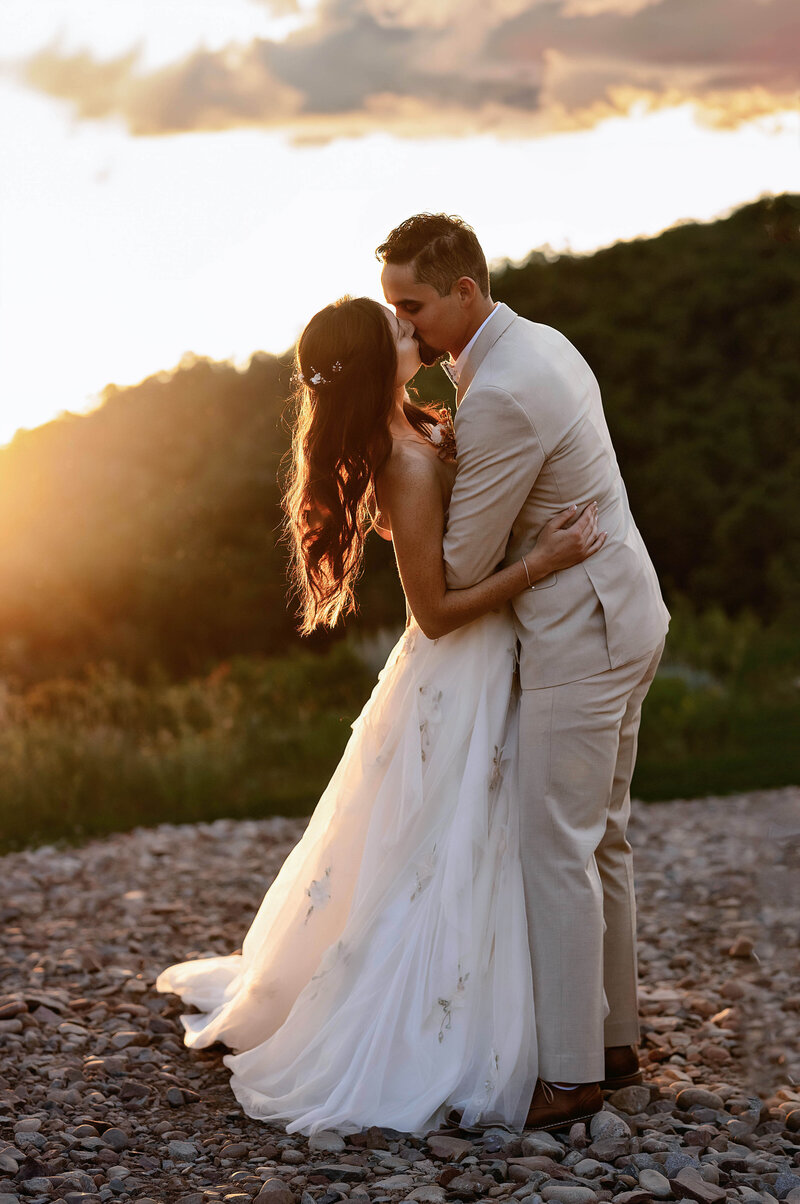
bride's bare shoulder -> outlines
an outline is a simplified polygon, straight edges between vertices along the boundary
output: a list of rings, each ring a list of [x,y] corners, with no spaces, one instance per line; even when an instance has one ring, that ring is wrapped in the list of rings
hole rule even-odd
[[[440,495],[435,454],[431,455],[425,445],[410,441],[395,440],[389,457],[376,479],[376,492],[383,525],[389,529],[393,527],[393,515],[396,520],[401,513],[406,514],[420,505],[431,512]]]
[[[435,453],[424,443],[408,440],[396,440],[393,444],[390,454],[378,477],[378,486],[393,491],[400,490],[405,491],[411,488],[418,488],[429,482],[436,484],[437,478],[437,466]]]

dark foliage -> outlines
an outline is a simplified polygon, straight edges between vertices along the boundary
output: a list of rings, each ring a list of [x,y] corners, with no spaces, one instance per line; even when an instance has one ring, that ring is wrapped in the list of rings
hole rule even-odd
[[[285,554],[278,542],[278,465],[289,443],[284,414],[289,387],[289,359],[257,354],[246,371],[198,359],[128,389],[107,388],[101,408],[86,417],[67,416],[18,437],[0,452],[0,672],[24,681],[79,673],[87,664],[110,660],[141,679],[159,665],[179,676],[198,673],[231,654],[283,653],[297,638],[285,599]],[[800,425],[797,315],[800,310],[800,197],[786,196],[747,206],[721,222],[677,227],[653,239],[620,244],[586,257],[533,255],[521,266],[508,265],[494,275],[493,294],[527,317],[556,326],[578,345],[598,376],[635,515],[652,553],[669,598],[685,594],[699,610],[716,604],[732,615],[748,608],[768,622],[800,615]],[[403,605],[388,546],[373,538],[360,588],[361,625],[367,629],[402,621]],[[422,397],[442,400],[451,389],[437,368],[417,378]]]

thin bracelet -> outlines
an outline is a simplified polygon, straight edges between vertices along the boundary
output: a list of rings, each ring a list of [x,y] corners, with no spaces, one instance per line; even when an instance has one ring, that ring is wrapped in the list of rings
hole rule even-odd
[[[524,555],[522,561],[525,571],[528,586],[531,590],[535,590],[535,585],[531,583],[528,567]]]

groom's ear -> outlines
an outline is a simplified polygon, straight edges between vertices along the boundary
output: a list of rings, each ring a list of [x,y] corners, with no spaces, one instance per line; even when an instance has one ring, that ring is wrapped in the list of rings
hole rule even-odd
[[[453,286],[453,291],[462,305],[466,307],[470,306],[475,300],[480,290],[474,280],[470,277],[466,276],[462,276],[457,280]]]

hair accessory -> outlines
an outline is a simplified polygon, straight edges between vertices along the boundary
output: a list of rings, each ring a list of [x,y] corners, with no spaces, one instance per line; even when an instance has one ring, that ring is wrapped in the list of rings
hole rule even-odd
[[[313,386],[326,385],[331,383],[330,379],[326,378],[319,370],[312,368],[311,370],[312,374],[307,378],[300,372],[298,372],[298,379],[304,384]],[[332,366],[330,370],[332,374],[339,374],[342,370],[342,362],[336,361]]]

